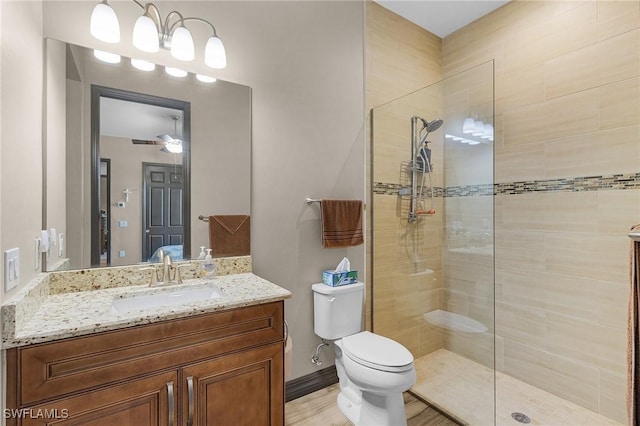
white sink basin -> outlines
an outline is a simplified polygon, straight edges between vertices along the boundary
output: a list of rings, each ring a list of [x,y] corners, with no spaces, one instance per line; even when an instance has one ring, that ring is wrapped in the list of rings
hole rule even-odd
[[[176,306],[194,302],[221,298],[225,296],[223,292],[216,286],[203,287],[186,289],[178,288],[167,291],[161,291],[151,294],[146,293],[137,295],[127,296],[120,298],[115,298],[112,302],[112,313],[120,313],[162,307]]]

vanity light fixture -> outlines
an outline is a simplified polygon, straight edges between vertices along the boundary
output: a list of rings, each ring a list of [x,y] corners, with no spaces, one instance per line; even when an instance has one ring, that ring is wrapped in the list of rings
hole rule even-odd
[[[115,54],[108,52],[107,52],[100,50],[94,49],[94,57],[100,60],[101,61],[112,64],[117,64],[121,62],[121,58],[120,55]]]
[[[213,83],[217,81],[217,79],[215,78],[200,74],[196,74],[196,78],[201,82],[206,83]]]
[[[479,120],[475,120],[474,126],[475,128],[473,132],[471,134],[474,136],[482,136],[484,133],[484,124],[483,122]]]
[[[131,62],[132,66],[142,71],[147,71],[147,72],[155,70],[155,64],[147,61],[138,59],[133,59],[132,57]]]
[[[494,128],[492,124],[488,123],[483,123],[482,121],[475,119],[475,120],[471,117],[467,117],[464,121],[462,127],[462,133],[478,137],[492,141],[494,140]]]
[[[204,54],[204,61],[207,66],[218,69],[226,68],[226,54],[223,43],[217,35],[215,27],[207,20],[197,17],[184,17],[179,11],[170,11],[163,21],[157,6],[151,2],[143,4],[137,0],[131,0],[143,9],[143,14],[136,20],[133,30],[133,45],[142,51],[154,53],[161,48],[170,50],[172,56],[178,60],[191,61],[195,59],[195,48],[191,33],[185,25],[186,21],[198,21],[211,27],[212,34],[206,42]],[[90,33],[97,39],[110,43],[116,43],[120,41],[120,30],[118,20],[114,10],[108,5],[107,0],[96,5],[91,16]]]
[[[463,124],[463,128],[462,130],[464,134],[470,134],[474,132],[475,130],[475,122],[473,118],[469,117],[468,117],[464,120]]]
[[[170,67],[165,67],[165,72],[170,75],[174,77],[183,78],[181,77],[186,77],[188,73],[182,69]]]

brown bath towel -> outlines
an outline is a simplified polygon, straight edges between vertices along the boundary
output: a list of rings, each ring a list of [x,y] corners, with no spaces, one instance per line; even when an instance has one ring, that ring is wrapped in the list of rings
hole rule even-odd
[[[322,245],[326,248],[346,247],[359,245],[364,243],[362,228],[363,216],[363,204],[361,200],[322,200]]]
[[[640,242],[632,238],[630,252],[630,284],[628,314],[628,335],[627,358],[627,393],[626,397],[628,420],[628,425],[634,426],[638,425],[638,415],[640,392],[640,343],[639,316],[638,305],[640,294],[640,282],[639,278],[640,266]],[[631,232],[636,232],[640,231],[640,225],[636,225],[631,228]]]
[[[217,257],[239,256],[250,255],[250,216],[246,215],[217,215],[209,217],[209,234],[210,246],[212,250],[212,256]]]

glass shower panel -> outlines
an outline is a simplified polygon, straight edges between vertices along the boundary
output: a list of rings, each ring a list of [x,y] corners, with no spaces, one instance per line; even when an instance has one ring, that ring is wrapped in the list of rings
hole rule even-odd
[[[495,361],[494,309],[495,301],[493,231],[493,165],[494,107],[493,62],[489,62],[427,87],[372,110],[372,311],[373,331],[402,343],[413,353],[418,378],[411,391],[451,416],[469,424],[486,425],[495,423]],[[444,121],[440,127],[434,121],[439,119]]]

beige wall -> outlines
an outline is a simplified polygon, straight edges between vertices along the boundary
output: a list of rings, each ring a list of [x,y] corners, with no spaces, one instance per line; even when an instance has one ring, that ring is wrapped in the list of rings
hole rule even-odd
[[[174,161],[174,154],[162,153],[158,145],[133,145],[131,139],[103,136],[100,139],[100,150],[101,158],[111,159],[110,167],[111,185],[111,224],[111,266],[135,264],[147,260],[142,258],[142,227],[143,171],[142,162],[161,164],[182,164],[182,158],[178,155]],[[124,208],[118,208],[117,203],[124,200],[123,191],[126,187],[133,192]],[[120,221],[127,221],[127,227],[121,228],[119,225]],[[125,250],[125,256],[121,258],[119,254],[120,250]]]
[[[363,51],[364,8],[360,2],[157,2],[162,12],[176,7],[187,15],[212,19],[226,47],[229,66],[224,70],[214,72],[196,61],[187,68],[252,87],[252,140],[251,179],[252,251],[254,272],[290,290],[294,295],[286,304],[286,315],[294,342],[293,378],[317,370],[308,360],[319,341],[313,332],[313,306],[310,285],[321,280],[321,272],[336,265],[343,256],[349,256],[353,266],[364,274],[364,247],[326,250],[320,247],[320,218],[317,206],[308,206],[303,202],[306,196],[325,198],[364,198]],[[135,55],[165,65],[184,65],[163,52],[156,55],[139,55],[130,44],[132,25],[121,24],[123,42],[111,47],[89,37],[85,25],[96,2],[91,1],[53,2],[45,2],[45,36],[89,47],[103,47],[126,56]],[[134,21],[138,11],[132,5],[115,3],[121,23]],[[194,27],[194,38],[199,41],[207,37],[206,27]],[[332,350],[323,353],[324,368],[332,362]]]
[[[20,250],[20,283],[19,288],[36,276],[34,253],[34,240],[40,235],[42,212],[42,72],[43,68],[42,15],[42,1],[2,1],[0,5],[0,61],[2,65],[0,72],[1,125],[0,130],[0,157],[2,174],[0,196],[0,244],[1,252],[17,246]],[[15,293],[15,289],[5,295],[3,285],[0,294],[0,302]]]
[[[637,173],[640,166],[640,88],[640,3],[620,1],[544,2],[515,1],[443,39],[443,67],[447,76],[489,59],[495,59],[496,109],[495,175],[497,183]],[[572,192],[535,192],[496,195],[496,305],[497,367],[506,373],[624,423],[627,279],[628,271],[628,229],[640,217],[640,190],[607,190]]]

